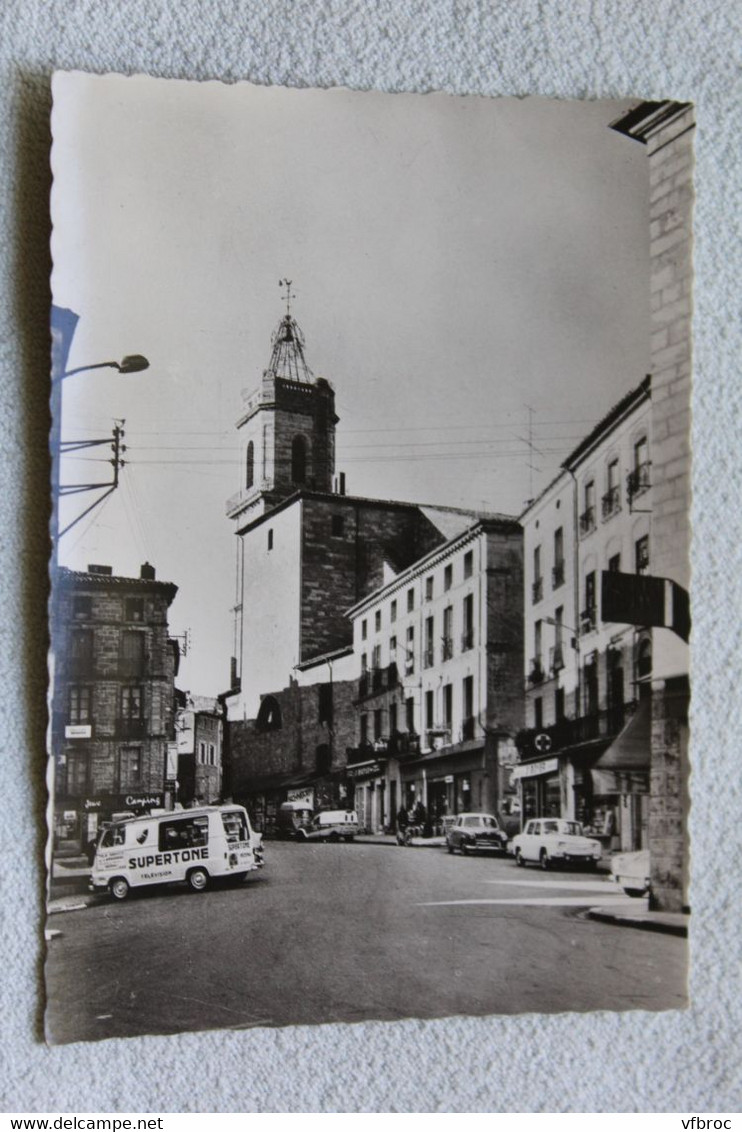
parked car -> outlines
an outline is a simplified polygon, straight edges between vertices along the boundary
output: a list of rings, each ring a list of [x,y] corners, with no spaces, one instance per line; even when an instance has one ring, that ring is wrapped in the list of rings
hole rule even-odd
[[[649,853],[647,849],[616,854],[611,858],[611,872],[613,880],[622,887],[627,895],[634,897],[641,897],[647,894],[650,888],[650,866]]]
[[[358,819],[355,811],[341,811],[326,811],[316,814],[309,825],[300,827],[296,832],[296,838],[303,841],[307,840],[352,841],[355,835],[359,832]]]
[[[507,846],[507,835],[500,827],[495,816],[484,813],[463,813],[458,815],[455,821],[446,834],[447,851],[452,854],[457,848],[463,855],[477,851],[498,851],[505,854]]]
[[[543,818],[528,821],[523,831],[512,839],[510,850],[515,857],[516,864],[522,867],[529,861],[539,864],[544,870],[558,863],[582,864],[595,868],[600,860],[602,852],[600,842],[584,835],[580,824],[575,821],[551,818]]]

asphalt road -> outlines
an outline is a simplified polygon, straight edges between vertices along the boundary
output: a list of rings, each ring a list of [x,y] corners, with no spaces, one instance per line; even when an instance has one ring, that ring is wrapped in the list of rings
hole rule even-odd
[[[362,844],[266,843],[266,867],[240,885],[215,885],[201,895],[167,885],[134,893],[122,904],[97,896],[89,908],[50,917],[54,931],[47,955],[47,1032],[50,1041],[59,1042],[219,1028],[242,1028],[297,1024],[531,1012],[680,1008],[686,1005],[687,940],[588,920],[585,909],[615,899],[616,887],[598,874],[518,870],[511,860],[450,856],[445,850]]]

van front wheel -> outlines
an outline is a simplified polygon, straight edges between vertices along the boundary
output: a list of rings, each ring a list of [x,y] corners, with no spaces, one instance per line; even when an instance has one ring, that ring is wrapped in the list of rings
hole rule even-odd
[[[203,868],[197,868],[190,871],[187,878],[189,886],[193,891],[198,892],[204,891],[208,887],[209,877],[207,871]]]
[[[124,877],[116,877],[110,883],[109,888],[111,896],[117,900],[121,901],[127,898],[130,886]]]

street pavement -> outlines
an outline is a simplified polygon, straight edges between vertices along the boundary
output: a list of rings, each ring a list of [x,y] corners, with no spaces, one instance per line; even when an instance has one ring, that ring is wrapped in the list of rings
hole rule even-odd
[[[375,844],[266,843],[266,867],[239,885],[219,883],[200,895],[167,885],[134,893],[121,905],[98,895],[76,910],[49,918],[47,966],[47,1033],[56,1042],[216,1028],[243,1028],[280,1025],[531,1012],[683,1008],[686,1004],[687,940],[594,921],[586,913],[593,906],[622,908],[627,901],[609,880],[595,874],[517,869],[511,859],[451,856],[441,848],[382,848]]]

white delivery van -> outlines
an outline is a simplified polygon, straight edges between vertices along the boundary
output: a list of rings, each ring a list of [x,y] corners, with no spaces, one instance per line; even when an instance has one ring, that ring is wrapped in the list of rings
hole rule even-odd
[[[164,883],[187,882],[193,891],[203,891],[211,878],[230,876],[238,880],[263,865],[262,836],[252,831],[247,812],[242,806],[224,805],[165,812],[113,823],[102,834],[98,843],[91,876],[91,891],[108,891],[115,899],[124,900],[131,888]]]
[[[300,828],[295,832],[298,840],[324,840],[337,841],[341,839],[350,842],[359,831],[357,813],[353,811],[339,811],[326,811],[316,814],[309,825]]]

